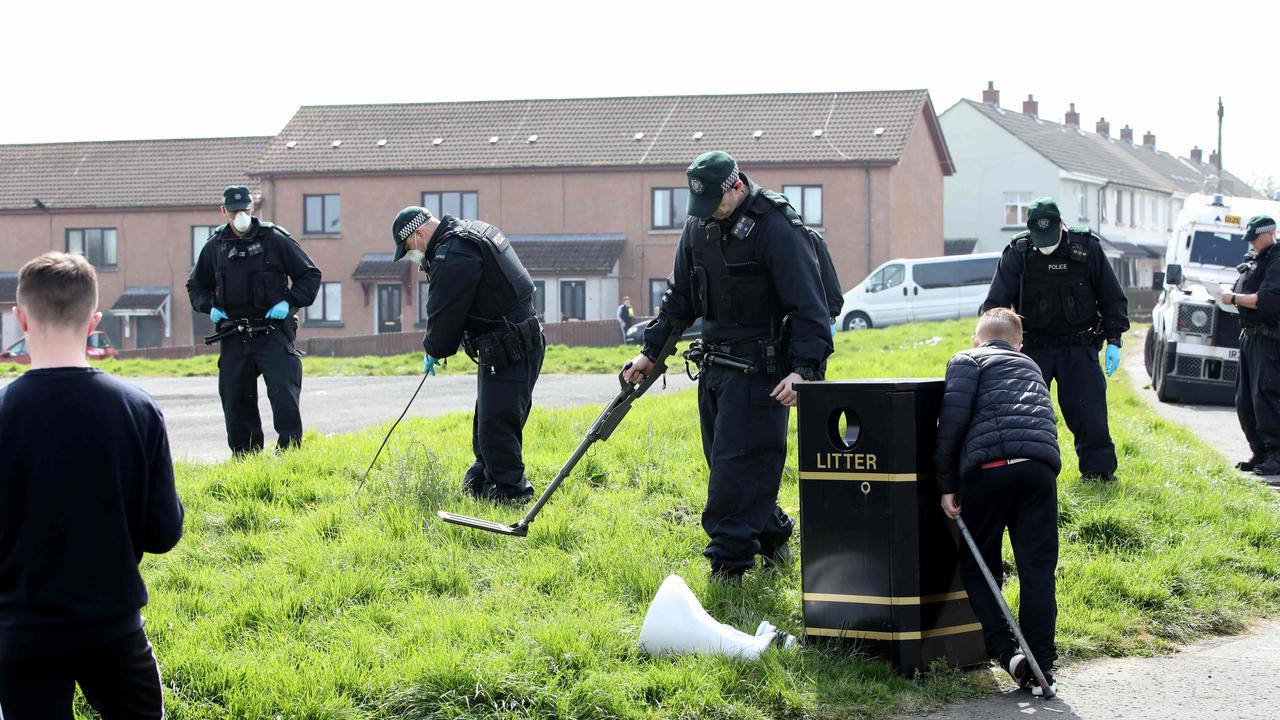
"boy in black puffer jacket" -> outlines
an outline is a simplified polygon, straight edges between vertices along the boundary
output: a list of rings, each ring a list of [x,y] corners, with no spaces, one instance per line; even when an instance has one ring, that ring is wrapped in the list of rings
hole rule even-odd
[[[1057,657],[1054,641],[1056,610],[1054,573],[1058,556],[1056,477],[1061,467],[1054,414],[1047,386],[1035,362],[1019,352],[1022,345],[1022,321],[1012,309],[994,308],[981,315],[973,339],[974,349],[957,353],[948,364],[935,453],[935,471],[943,509],[950,518],[962,515],[997,582],[1002,582],[1001,550],[1004,530],[1008,528],[1019,576],[1021,629],[1050,685],[1054,682],[1050,672]],[[960,552],[963,583],[974,611],[983,626],[986,651],[1022,685],[1034,684],[1032,673],[970,553]],[[963,494],[963,511],[957,495]]]

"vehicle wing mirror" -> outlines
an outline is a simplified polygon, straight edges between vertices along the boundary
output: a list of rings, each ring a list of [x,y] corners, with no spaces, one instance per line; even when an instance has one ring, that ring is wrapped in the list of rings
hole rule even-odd
[[[1182,268],[1180,264],[1169,264],[1166,269],[1165,276],[1165,280],[1168,285],[1181,286],[1183,279]]]
[[[1152,285],[1151,289],[1155,291],[1160,291],[1164,289],[1165,279],[1165,273],[1160,271],[1154,271],[1153,276]]]

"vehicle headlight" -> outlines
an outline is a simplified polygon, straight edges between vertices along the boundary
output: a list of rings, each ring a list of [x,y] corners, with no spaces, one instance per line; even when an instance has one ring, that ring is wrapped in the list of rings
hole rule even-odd
[[[1211,306],[1196,304],[1183,304],[1178,307],[1177,322],[1177,331],[1182,332],[1204,335],[1212,333],[1213,318]]]
[[[1193,326],[1199,329],[1207,328],[1209,319],[1207,312],[1201,309],[1199,309],[1192,312],[1190,319]]]

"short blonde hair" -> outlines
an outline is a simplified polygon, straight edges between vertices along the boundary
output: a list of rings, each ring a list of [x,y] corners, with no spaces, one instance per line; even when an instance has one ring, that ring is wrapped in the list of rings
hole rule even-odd
[[[26,263],[20,270],[16,294],[17,303],[37,323],[65,328],[74,327],[87,322],[96,310],[98,302],[98,288],[95,270],[83,256],[59,252],[48,252]]]
[[[997,307],[989,310],[982,314],[978,321],[975,331],[975,336],[981,341],[1002,340],[1016,346],[1022,344],[1023,330],[1021,319],[1012,308]]]

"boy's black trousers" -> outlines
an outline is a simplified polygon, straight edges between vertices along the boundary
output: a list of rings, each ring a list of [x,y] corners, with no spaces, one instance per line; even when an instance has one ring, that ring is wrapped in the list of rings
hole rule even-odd
[[[998,583],[1003,583],[1002,544],[1004,529],[1008,529],[1014,554],[1020,588],[1019,625],[1029,646],[1042,670],[1051,669],[1057,657],[1054,638],[1057,611],[1055,593],[1055,571],[1058,555],[1056,476],[1050,467],[1037,461],[1027,461],[978,471],[962,480],[959,501],[964,519],[981,551],[984,560]],[[1006,663],[1018,645],[970,552],[962,551],[960,555],[962,580],[974,613],[982,624],[987,655]]]
[[[159,720],[164,717],[160,674],[152,647],[143,629],[139,628],[129,634],[79,650],[36,659],[0,661],[0,717],[16,720],[72,720],[75,685],[79,685],[86,699],[104,720]]]

